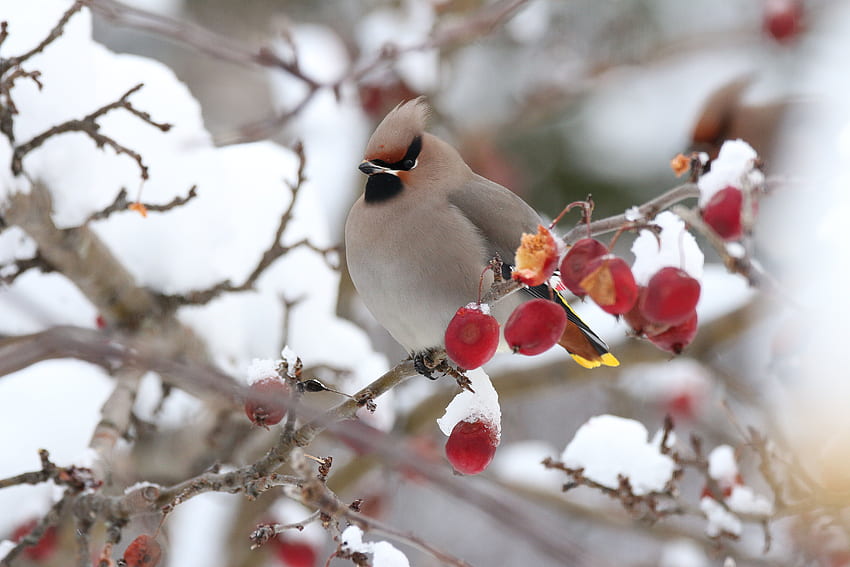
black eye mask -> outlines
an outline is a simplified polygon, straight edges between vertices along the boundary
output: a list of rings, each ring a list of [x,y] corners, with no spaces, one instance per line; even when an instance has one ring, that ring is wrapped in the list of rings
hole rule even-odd
[[[402,171],[408,171],[415,167],[417,159],[422,149],[422,140],[421,136],[416,136],[409,146],[406,153],[402,159],[392,164],[380,159],[369,160],[375,165],[393,170]]]

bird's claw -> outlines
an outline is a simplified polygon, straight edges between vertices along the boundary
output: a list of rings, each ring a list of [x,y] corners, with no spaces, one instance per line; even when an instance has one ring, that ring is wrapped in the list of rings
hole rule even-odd
[[[439,376],[434,376],[433,372],[439,368],[445,361],[444,357],[436,356],[438,351],[435,349],[426,349],[417,353],[413,357],[414,369],[420,374],[431,380],[435,380],[439,378]]]

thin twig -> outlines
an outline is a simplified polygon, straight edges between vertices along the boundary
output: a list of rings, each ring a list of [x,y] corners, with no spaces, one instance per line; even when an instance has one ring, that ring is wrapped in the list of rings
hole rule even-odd
[[[139,153],[121,144],[112,138],[100,133],[100,125],[96,121],[106,113],[119,108],[123,108],[146,122],[166,133],[172,125],[165,123],[159,123],[153,120],[148,113],[138,110],[128,101],[128,97],[143,87],[143,83],[139,83],[130,89],[117,100],[102,107],[89,114],[81,119],[72,119],[52,127],[14,148],[12,159],[12,171],[14,175],[19,175],[23,170],[23,158],[32,151],[39,147],[51,137],[70,132],[81,132],[89,136],[99,148],[109,146],[118,154],[124,154],[136,161],[140,170],[142,179],[145,180],[149,178],[148,169]]]
[[[258,279],[275,261],[295,249],[300,248],[307,248],[321,254],[326,263],[337,270],[339,266],[334,262],[338,257],[338,247],[323,248],[317,246],[305,238],[288,245],[281,244],[284,234],[293,216],[300,189],[306,180],[305,171],[306,160],[302,143],[298,142],[293,149],[299,161],[299,165],[295,181],[288,184],[291,194],[290,200],[286,208],[282,213],[275,233],[270,244],[252,271],[241,284],[236,285],[228,280],[223,281],[203,290],[197,290],[183,294],[161,295],[163,303],[171,306],[190,305],[205,305],[222,294],[230,292],[243,292],[253,290]]]
[[[302,73],[296,61],[285,60],[276,55],[273,50],[267,47],[252,47],[235,40],[230,36],[219,34],[197,24],[175,19],[131,6],[115,0],[86,0],[86,4],[96,13],[109,20],[115,25],[126,27],[154,34],[206,54],[223,61],[240,64],[252,64],[284,71],[296,77],[308,85],[316,85],[315,81]]]
[[[699,189],[695,183],[687,183],[675,187],[656,197],[638,207],[638,214],[641,218],[650,219],[662,211],[681,201],[699,196]],[[598,235],[616,231],[625,224],[634,220],[630,214],[629,219],[625,213],[592,222],[588,225],[582,223],[569,231],[562,237],[562,241],[569,245],[588,235]]]
[[[8,69],[19,65],[45,49],[50,44],[62,35],[65,26],[72,16],[82,9],[85,4],[85,0],[77,0],[72,6],[65,11],[60,19],[43,40],[33,48],[23,54],[5,59],[0,59],[0,76]],[[6,25],[4,25],[2,31],[3,41],[8,34]]]
[[[86,220],[84,224],[87,224],[93,221],[107,218],[114,213],[128,210],[128,209],[133,202],[127,199],[127,191],[123,187],[112,203],[103,209],[92,213]],[[169,202],[165,204],[140,203],[147,212],[165,212],[184,205],[196,197],[197,197],[197,186],[193,185],[185,197],[176,196]]]

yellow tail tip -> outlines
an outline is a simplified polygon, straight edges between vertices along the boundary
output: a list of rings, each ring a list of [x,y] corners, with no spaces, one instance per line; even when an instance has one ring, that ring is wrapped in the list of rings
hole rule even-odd
[[[590,369],[602,366],[617,367],[620,363],[616,357],[610,353],[603,354],[599,359],[589,360],[579,355],[570,352],[570,356],[582,367]]]

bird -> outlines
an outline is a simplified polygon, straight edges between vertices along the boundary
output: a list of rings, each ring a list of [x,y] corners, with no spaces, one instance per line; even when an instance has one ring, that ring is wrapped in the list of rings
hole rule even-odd
[[[473,172],[453,146],[425,130],[430,108],[423,96],[398,104],[378,125],[367,144],[359,170],[367,176],[365,190],[352,206],[345,224],[345,254],[350,276],[360,297],[373,316],[413,358],[417,371],[431,378],[427,358],[443,346],[446,328],[458,308],[477,300],[482,273],[495,256],[505,261],[503,271],[509,278],[515,251],[524,233],[535,233],[542,220],[535,210],[512,191]],[[568,323],[559,343],[584,368],[619,365],[605,342],[580,319],[558,290],[545,284],[532,288],[526,287],[493,304],[491,313],[502,326],[513,310],[521,303],[540,296],[558,302],[567,313]],[[485,287],[494,281],[492,273],[485,273]]]

